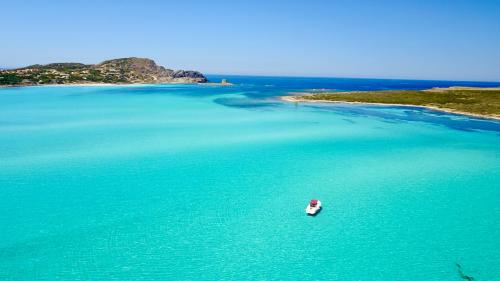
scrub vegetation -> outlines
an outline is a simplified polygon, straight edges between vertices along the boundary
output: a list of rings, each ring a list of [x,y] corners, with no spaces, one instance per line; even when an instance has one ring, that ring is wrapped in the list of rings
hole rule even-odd
[[[357,103],[392,104],[423,106],[440,109],[448,111],[498,118],[500,117],[500,88],[483,88],[461,87],[453,87],[449,88],[435,88],[427,90],[398,90],[376,91],[335,92],[309,94],[291,98],[297,101],[303,100],[308,101],[352,102]]]

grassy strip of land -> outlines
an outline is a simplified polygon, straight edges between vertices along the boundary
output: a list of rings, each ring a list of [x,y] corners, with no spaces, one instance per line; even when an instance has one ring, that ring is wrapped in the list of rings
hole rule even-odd
[[[421,106],[444,111],[500,120],[500,88],[483,88],[461,87],[451,87],[449,88],[435,88],[427,90],[403,90],[369,91],[339,92],[313,93],[304,93],[303,95],[282,97],[286,101],[326,102],[359,103],[391,105]]]

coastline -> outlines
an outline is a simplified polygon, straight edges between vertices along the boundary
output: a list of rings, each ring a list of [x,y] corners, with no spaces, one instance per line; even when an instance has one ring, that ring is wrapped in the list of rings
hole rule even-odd
[[[392,103],[380,103],[362,102],[342,101],[320,100],[313,100],[301,98],[307,93],[298,93],[298,95],[292,96],[280,96],[279,99],[283,101],[290,102],[320,103],[326,103],[349,104],[365,105],[384,106],[411,107],[415,107],[427,109],[466,116],[497,121],[500,121],[500,116],[496,115],[488,115],[480,114],[465,112],[447,108],[435,107],[437,106],[419,105],[402,104]]]
[[[22,85],[0,85],[0,88],[10,88],[33,87],[89,87],[112,86],[131,86],[152,85],[159,85],[166,84],[164,85],[175,84],[198,85],[198,84],[203,85],[208,83],[190,82],[192,83],[186,82],[166,82],[164,83],[109,83],[82,83],[60,84],[44,84]]]
[[[172,81],[174,82],[150,83],[79,83],[57,84],[43,84],[21,85],[0,85],[0,89],[3,88],[9,88],[32,87],[90,87],[111,86],[130,86],[153,85],[168,85],[172,84],[177,85],[193,85],[216,86],[234,86],[234,84],[229,82],[225,83],[215,82],[192,82]]]

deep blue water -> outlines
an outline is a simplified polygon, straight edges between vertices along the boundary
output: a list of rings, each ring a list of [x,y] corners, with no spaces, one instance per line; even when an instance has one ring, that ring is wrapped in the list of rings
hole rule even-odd
[[[479,280],[497,280],[500,275],[500,141],[500,122],[474,118],[411,107],[285,103],[275,97],[296,91],[318,90],[416,89],[453,86],[500,86],[492,83],[356,79],[219,76],[208,76],[214,81],[226,78],[237,85],[226,87],[207,85],[158,85],[79,87],[33,87],[0,89],[0,280],[322,280],[461,280],[456,263],[460,264],[464,274]],[[317,217],[306,217],[304,209],[310,198],[322,199],[324,209]]]
[[[273,89],[260,89],[264,92],[273,92],[278,91],[282,92],[291,91],[317,89],[350,91],[357,90],[379,90],[402,89],[426,89],[434,87],[468,86],[477,87],[496,87],[500,86],[500,82],[485,82],[461,81],[416,80],[384,79],[348,78],[326,78],[304,77],[279,77],[257,76],[214,75],[208,75],[207,78],[211,81],[217,82],[226,77],[229,81],[239,85],[248,86],[256,86],[269,88]]]

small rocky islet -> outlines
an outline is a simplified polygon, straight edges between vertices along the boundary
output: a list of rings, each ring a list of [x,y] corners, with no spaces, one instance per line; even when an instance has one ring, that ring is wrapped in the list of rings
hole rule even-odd
[[[38,64],[16,69],[8,69],[0,70],[0,86],[27,86],[40,85],[63,84],[132,84],[149,83],[153,84],[160,83],[204,83],[208,81],[206,77],[201,73],[197,71],[177,70],[168,69],[155,63],[155,61],[147,58],[130,57],[109,60],[96,64],[68,63],[55,63],[43,65]]]

